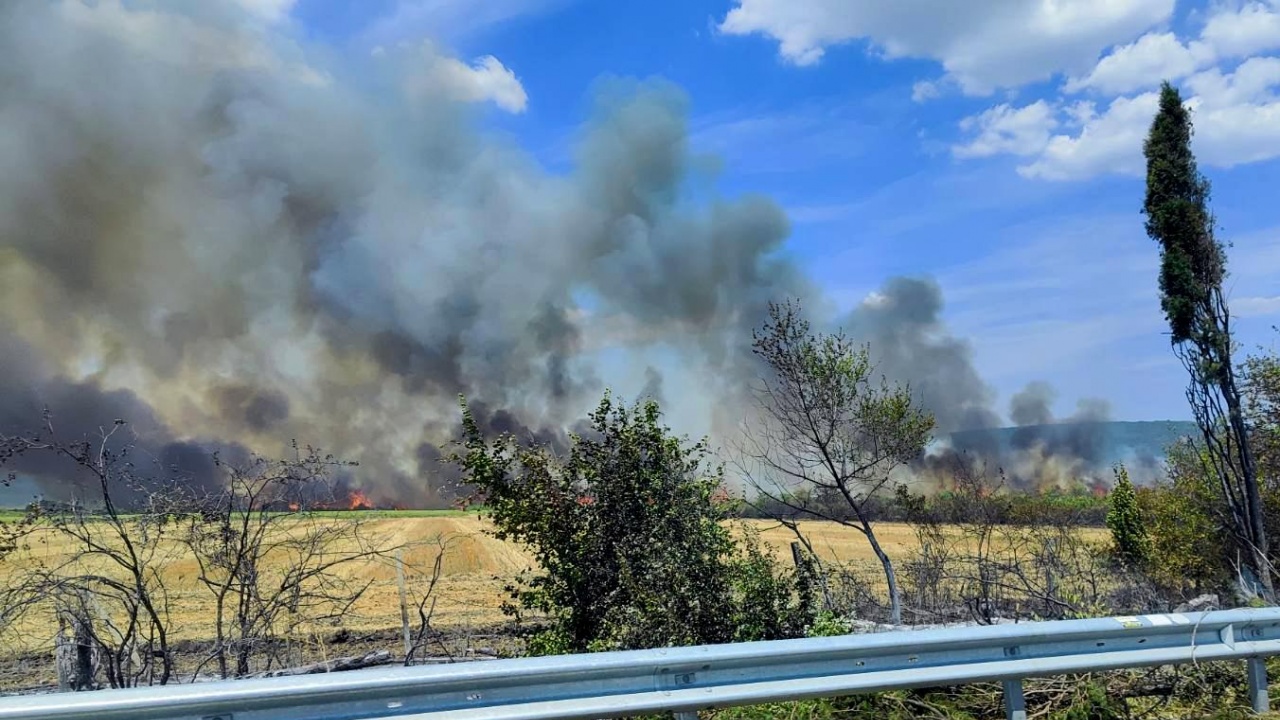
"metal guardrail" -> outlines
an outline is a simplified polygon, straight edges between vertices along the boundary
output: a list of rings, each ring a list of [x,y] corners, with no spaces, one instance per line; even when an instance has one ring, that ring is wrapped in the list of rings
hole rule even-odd
[[[896,689],[1003,681],[1008,718],[1025,718],[1021,679],[1072,673],[1208,661],[1246,659],[1251,705],[1261,713],[1269,708],[1264,658],[1280,654],[1280,607],[893,632],[832,637],[379,669],[342,673],[5,698],[0,699],[0,720],[351,720],[378,718],[413,720],[533,720],[606,718],[669,711],[688,718],[701,709],[823,697]]]

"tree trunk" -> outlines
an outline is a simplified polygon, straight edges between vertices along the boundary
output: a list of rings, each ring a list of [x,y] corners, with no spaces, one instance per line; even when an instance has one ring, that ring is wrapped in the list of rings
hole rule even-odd
[[[55,656],[60,691],[78,691],[94,689],[93,642],[84,620],[73,613],[68,613],[69,617],[65,622],[70,625],[71,633],[69,637],[62,631],[55,637]]]
[[[1244,420],[1233,370],[1228,366],[1222,388],[1228,408],[1230,430],[1236,437],[1236,447],[1241,476],[1247,503],[1247,520],[1249,527],[1251,562],[1258,576],[1264,598],[1269,603],[1276,599],[1271,569],[1268,539],[1265,526],[1262,500],[1257,478],[1257,471]]]
[[[1214,338],[1222,338],[1212,348],[1217,356],[1212,358],[1219,369],[1215,374],[1218,388],[1227,407],[1228,433],[1234,437],[1235,460],[1239,467],[1241,489],[1244,495],[1247,527],[1242,529],[1250,544],[1248,549],[1250,561],[1258,577],[1264,599],[1270,604],[1276,598],[1271,569],[1269,545],[1265,524],[1262,500],[1258,483],[1256,462],[1249,444],[1249,435],[1244,416],[1231,353],[1230,315],[1219,284],[1212,294],[1210,316],[1216,326]]]
[[[896,574],[891,560],[882,548],[869,523],[864,520],[862,524],[862,529],[882,566],[886,577],[890,602],[891,624],[902,625],[902,613],[900,591],[897,583]]]

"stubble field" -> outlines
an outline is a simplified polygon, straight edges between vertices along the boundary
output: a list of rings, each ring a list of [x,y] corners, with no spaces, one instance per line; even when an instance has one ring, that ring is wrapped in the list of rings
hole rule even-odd
[[[347,523],[358,517],[365,537],[375,537],[388,544],[404,545],[403,557],[411,619],[417,620],[416,603],[426,592],[436,559],[440,557],[440,575],[432,594],[434,604],[433,625],[443,628],[489,625],[502,620],[503,587],[519,573],[532,567],[532,558],[519,547],[490,536],[488,520],[473,514],[384,513],[341,513],[315,518],[311,522]],[[169,595],[175,641],[208,639],[213,636],[213,601],[210,592],[199,583],[197,561],[176,542],[167,549],[161,575]],[[341,626],[355,633],[398,628],[401,623],[399,591],[395,561],[387,560],[363,560],[344,566],[344,574],[369,588],[344,617]],[[878,566],[865,538],[857,530],[826,522],[802,523],[802,528],[823,558],[864,566],[872,575]],[[71,553],[71,542],[49,531],[40,531],[31,539],[30,548],[0,561],[0,584],[6,584],[25,566],[34,563],[56,564]],[[877,536],[888,554],[896,560],[909,558],[917,546],[913,528],[901,523],[877,523]],[[34,618],[2,641],[12,650],[52,645],[53,624]],[[755,529],[780,562],[790,562],[788,546],[794,538],[790,531],[771,522],[748,520],[741,524]],[[318,638],[336,631],[335,625],[311,628]]]

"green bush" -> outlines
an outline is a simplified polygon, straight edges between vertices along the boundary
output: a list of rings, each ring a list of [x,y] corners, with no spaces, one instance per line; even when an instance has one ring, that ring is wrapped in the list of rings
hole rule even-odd
[[[659,406],[651,401],[632,408],[615,405],[608,392],[590,418],[589,431],[572,437],[568,457],[557,457],[546,447],[521,444],[509,435],[490,442],[482,434],[463,398],[463,451],[452,458],[488,508],[497,537],[518,542],[530,548],[540,567],[509,588],[513,600],[505,609],[515,617],[529,610],[549,616],[552,627],[530,640],[529,652],[541,654],[671,646],[783,637],[798,633],[805,624],[787,575],[775,573],[771,560],[752,541],[740,552],[723,523],[725,512],[715,500],[722,481],[721,468],[708,466],[709,451],[704,441],[689,446],[660,423]]]
[[[1114,553],[1121,562],[1130,567],[1143,568],[1148,564],[1151,550],[1151,542],[1144,523],[1133,484],[1130,480],[1126,467],[1122,464],[1115,469],[1116,481],[1115,486],[1109,496],[1110,505],[1106,520],[1114,545]]]
[[[1230,584],[1232,561],[1229,536],[1222,519],[1222,501],[1220,491],[1206,471],[1205,460],[1199,448],[1189,442],[1181,442],[1168,449],[1169,479],[1164,483],[1137,491],[1138,504],[1151,540],[1149,570],[1152,579],[1168,590],[1183,595],[1222,590]]]

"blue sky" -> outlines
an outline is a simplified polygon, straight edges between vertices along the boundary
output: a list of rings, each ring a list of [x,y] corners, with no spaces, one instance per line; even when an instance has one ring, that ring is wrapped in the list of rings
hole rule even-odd
[[[590,0],[241,0],[302,35],[357,57],[399,43],[429,41],[460,62],[493,131],[507,133],[549,169],[567,168],[571,138],[589,113],[591,92],[602,77],[665,77],[688,93],[693,146],[721,158],[720,189],[729,194],[761,191],[785,207],[794,225],[787,249],[843,307],[853,307],[892,274],[929,274],[942,284],[952,331],[972,341],[977,367],[1005,400],[1030,380],[1046,379],[1057,386],[1064,415],[1081,397],[1105,396],[1119,419],[1185,418],[1184,374],[1169,350],[1155,291],[1157,253],[1142,228],[1141,140],[1154,107],[1153,84],[1166,76],[1178,82],[1196,110],[1198,154],[1213,187],[1223,239],[1232,242],[1230,289],[1238,336],[1245,349],[1271,345],[1280,309],[1280,208],[1273,199],[1280,175],[1280,0],[999,0],[963,4],[948,0],[680,0],[676,2],[618,3]]]

